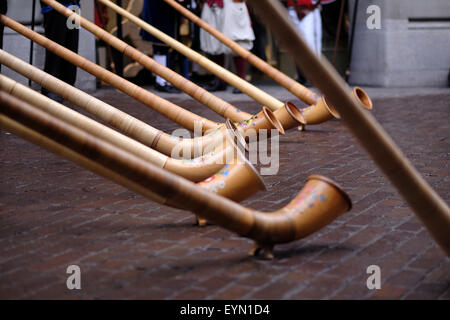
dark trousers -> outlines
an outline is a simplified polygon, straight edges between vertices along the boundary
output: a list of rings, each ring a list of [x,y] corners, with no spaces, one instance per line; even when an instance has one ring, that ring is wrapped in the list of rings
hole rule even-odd
[[[67,18],[61,14],[54,10],[44,14],[44,22],[45,36],[50,39],[72,51],[77,52],[78,50],[79,32],[78,28],[70,29],[66,26]],[[77,67],[49,51],[47,49],[46,51],[44,71],[71,85],[74,85],[76,78]],[[41,93],[46,94],[49,92],[44,88],[42,88]]]
[[[1,14],[5,14],[7,11],[7,0],[0,0],[0,12]],[[3,39],[4,25],[2,24],[0,24],[0,49],[3,49]],[[0,66],[0,72],[1,70],[1,64]]]

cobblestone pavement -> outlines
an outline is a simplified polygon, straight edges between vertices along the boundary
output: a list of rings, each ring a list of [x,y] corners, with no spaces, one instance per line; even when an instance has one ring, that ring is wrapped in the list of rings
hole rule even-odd
[[[117,185],[76,166],[4,131],[0,131],[0,298],[100,299],[115,298],[183,299],[450,299],[450,260],[437,246],[409,208],[343,125],[337,121],[331,121],[302,133],[293,130],[280,139],[280,170],[277,176],[264,177],[269,191],[254,196],[242,204],[256,209],[273,210],[286,204],[301,188],[310,174],[322,174],[339,182],[350,195],[354,204],[353,209],[319,232],[305,239],[276,247],[276,257],[272,262],[253,258],[246,255],[252,243],[212,224],[203,228],[195,227],[192,214],[158,205]],[[450,92],[445,90],[417,96],[409,94],[390,95],[374,90],[374,115],[394,139],[425,178],[446,201],[450,203],[449,154]],[[176,126],[142,105],[111,89],[98,90],[96,96],[167,132],[172,131]],[[216,120],[221,119],[184,95],[173,95],[171,100],[195,112]],[[82,289],[70,291],[66,287],[66,268],[73,264],[80,265]],[[369,290],[366,285],[368,265],[380,265],[382,290]],[[258,104],[235,94],[235,105],[249,112],[258,112]]]

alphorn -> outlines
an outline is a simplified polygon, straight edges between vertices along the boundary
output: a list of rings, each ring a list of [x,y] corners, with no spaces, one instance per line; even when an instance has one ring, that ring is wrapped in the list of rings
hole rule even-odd
[[[200,87],[168,68],[158,63],[154,60],[133,47],[127,43],[119,39],[78,14],[75,19],[82,27],[92,33],[98,38],[139,63],[151,71],[165,79],[181,90],[189,95],[196,100],[207,106],[225,118],[228,118],[236,122],[249,119],[250,115],[246,114],[229,103],[212,94],[206,90]],[[51,0],[45,1],[45,3],[53,8],[60,13],[70,18],[74,12],[58,2]]]
[[[225,131],[225,126],[221,126],[209,134],[191,139],[180,139],[165,133],[151,126],[76,88],[19,59],[0,49],[0,63],[17,72],[52,92],[53,92],[99,118],[120,131],[145,145],[162,153],[167,156],[186,158],[190,158],[204,154],[208,148],[212,150],[215,146],[219,146],[223,140],[223,136]]]
[[[223,145],[212,152],[201,157],[187,161],[169,158],[87,117],[78,113],[7,77],[0,75],[0,90],[24,101],[53,116],[106,141],[144,160],[194,182],[199,182],[199,186],[237,202],[244,200],[257,192],[266,190],[265,184],[256,170],[239,148],[245,144],[245,140],[233,125],[231,121],[227,120],[227,129],[223,137]],[[206,220],[197,216],[197,223],[201,226],[206,225]],[[179,208],[175,204],[168,203],[166,204]],[[237,144],[233,141],[237,139]]]
[[[58,44],[35,32],[23,25],[4,15],[0,15],[0,22],[12,29],[73,64],[90,73],[121,91],[127,94],[163,115],[167,118],[184,127],[189,130],[194,131],[194,122],[201,123],[203,132],[217,128],[219,124],[199,116],[176,105],[120,77]]]
[[[119,39],[115,37],[96,25],[53,0],[46,0],[45,2],[56,10],[70,19],[76,19],[82,27],[92,33],[98,38],[108,43],[119,51],[133,59],[148,69],[164,78],[175,86],[220,115],[225,118],[229,118],[236,122],[244,122],[250,119],[251,115],[238,109],[169,69],[161,65],[146,55]],[[286,130],[299,125],[303,127],[305,126],[306,119],[297,111],[295,106],[290,101],[288,107],[286,102],[281,109],[273,110],[276,117],[280,121],[282,126]]]
[[[315,93],[272,66],[246,49],[206,22],[192,12],[173,0],[163,0],[180,13],[216,38],[227,46],[236,53],[262,72],[271,78],[293,94],[298,98],[309,105],[314,105],[319,100],[319,96]]]
[[[191,60],[217,76],[249,96],[259,103],[267,107],[273,111],[283,107],[284,103],[273,97],[224,68],[216,64],[202,55],[184,45],[180,42],[165,34],[144,21],[108,0],[97,0],[110,8],[117,13],[134,23],[153,36],[190,59]],[[45,0],[47,4],[50,1]]]
[[[298,34],[289,19],[287,12],[277,1],[269,0],[248,0],[282,43],[286,47],[297,64],[312,83],[326,95],[327,99],[337,110],[341,116],[344,123],[357,138],[378,166],[397,189],[423,223],[433,237],[446,253],[450,256],[450,210],[447,205],[422,177],[399,148],[374,117],[360,108],[359,102],[353,96],[348,93],[348,86],[333,67],[324,59],[320,60],[309,48],[303,39]]]
[[[180,159],[174,159],[164,155],[87,117],[7,77],[0,75],[0,89],[64,121],[123,149],[146,161],[150,162],[161,168],[165,169],[181,176],[189,180],[196,182],[202,181],[212,176],[219,171],[226,165],[231,166],[237,166],[241,164],[248,167],[248,163],[237,158],[236,150],[237,146],[230,141],[230,135],[233,137],[240,135],[233,127],[228,127],[224,136],[222,145],[216,148],[213,152],[204,155],[199,158],[195,158],[188,161]],[[240,137],[239,142],[245,143],[244,137]],[[254,168],[247,169],[241,168],[245,170],[254,171]]]
[[[22,132],[14,131],[17,127],[7,125],[13,121],[47,138],[39,141],[41,146],[51,150],[51,146],[45,144],[49,140],[54,142],[53,147],[57,149],[60,144],[70,151],[52,150],[61,155],[68,156],[69,160],[76,161],[83,157],[92,165],[89,170],[97,169],[107,178],[120,183],[127,187],[134,186],[133,190],[141,193],[145,196],[150,192],[158,195],[161,202],[165,199],[199,215],[218,225],[242,236],[255,240],[255,245],[250,253],[254,255],[263,252],[265,258],[273,258],[273,248],[275,244],[287,243],[307,236],[322,228],[351,208],[351,201],[346,193],[335,183],[329,179],[316,175],[310,176],[305,186],[293,200],[283,208],[274,212],[260,212],[243,207],[230,200],[198,187],[193,183],[162,169],[58,119],[35,108],[3,92],[0,92],[0,124],[15,133],[35,143]],[[77,159],[70,158],[74,154]]]
[[[0,15],[0,22],[37,43],[61,57],[110,84],[119,90],[145,104],[175,122],[190,130],[195,131],[195,123],[199,123],[203,132],[218,128],[220,125],[186,110],[168,101],[157,96],[122,78],[81,56],[52,41],[37,33],[30,30],[19,23],[3,15]],[[285,106],[279,110],[276,117],[268,108],[264,107],[262,111],[253,117],[247,114],[250,118],[240,122],[238,127],[243,130],[250,128],[255,130],[264,129],[276,129],[284,134],[283,126],[277,118],[281,119],[290,128],[299,125],[304,125],[306,121],[301,113],[296,107],[291,104],[285,104]]]
[[[119,14],[125,17],[152,35],[187,57],[218,77],[229,83],[255,100],[273,111],[283,108],[286,104],[273,97],[244,80],[226,69],[222,67],[174,39],[165,34],[127,11],[108,0],[98,0]],[[308,117],[314,113],[308,113],[305,117],[306,122],[308,123]],[[324,105],[322,103],[316,104],[310,106],[313,108],[318,105],[320,107]],[[360,106],[366,108],[366,104],[360,103]],[[367,94],[364,94],[366,99],[370,99]],[[315,123],[317,124],[327,120],[322,120]],[[360,99],[357,95],[355,98]],[[303,124],[301,127],[304,128]]]

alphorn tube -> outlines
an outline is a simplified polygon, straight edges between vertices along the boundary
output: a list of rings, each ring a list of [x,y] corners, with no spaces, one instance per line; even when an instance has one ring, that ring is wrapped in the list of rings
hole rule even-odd
[[[450,208],[428,184],[401,151],[395,143],[373,116],[363,110],[355,97],[349,94],[347,85],[328,61],[318,59],[301,37],[290,22],[286,11],[277,1],[263,0],[248,0],[288,50],[299,66],[311,82],[327,96],[327,100],[333,105],[342,117],[342,121],[358,139],[361,144],[370,155],[376,164],[380,167],[424,224],[430,233],[447,254],[450,255]]]
[[[0,74],[0,89],[22,100],[27,102],[44,111],[70,124],[79,128],[139,157],[144,160],[152,163],[161,168],[166,169],[187,179],[196,182],[202,181],[218,172],[228,163],[228,166],[237,164],[235,145],[231,144],[227,136],[233,127],[229,127],[225,135],[221,146],[217,147],[214,151],[198,158],[188,160],[174,159],[166,156],[91,119],[17,82]],[[239,140],[242,144],[243,138]],[[239,133],[232,133],[235,136]]]
[[[216,96],[168,68],[158,63],[148,56],[121,40],[117,38],[88,20],[77,14],[63,5],[53,0],[44,0],[45,3],[70,19],[75,19],[84,28],[95,35],[96,37],[112,46],[120,52],[128,56],[156,74],[160,76],[178,88],[225,118],[228,118],[236,122],[249,119],[251,115],[242,111],[237,109],[232,105]]]
[[[8,17],[4,15],[0,15],[0,22],[52,52],[84,70],[94,75],[98,78],[110,84],[119,90],[132,97],[178,124],[189,130],[194,131],[194,122],[201,123],[203,132],[217,128],[219,124],[199,116],[176,105],[122,78],[56,43],[37,33]]]
[[[169,69],[157,63],[151,58],[119,39],[62,5],[53,0],[46,0],[45,2],[56,10],[70,19],[76,19],[87,30],[94,34],[100,39],[108,43],[119,51],[127,55],[148,69],[158,74],[177,87],[225,118],[229,118],[236,122],[241,122],[249,120],[252,116],[249,114],[238,109],[181,76]],[[292,114],[290,110],[295,107],[292,103],[288,111],[286,105],[276,110],[275,115],[279,120],[284,129],[287,130],[297,126],[305,126],[305,119],[300,115],[293,117],[284,117],[285,113]]]
[[[341,214],[351,209],[351,201],[345,192],[334,182],[324,177],[315,175],[310,176],[305,186],[295,198],[286,207],[274,212],[260,212],[243,207],[230,200],[198,187],[193,183],[144,161],[137,157],[54,117],[34,108],[27,104],[3,92],[0,92],[0,112],[6,117],[44,136],[99,165],[131,182],[141,188],[157,194],[162,198],[177,204],[241,236],[255,240],[256,244],[250,253],[255,254],[263,250],[265,258],[273,258],[272,250],[275,244],[286,243],[305,237],[329,224]]]
[[[176,40],[170,37],[137,17],[108,0],[98,0],[119,14],[125,17],[140,27],[160,40],[198,64],[218,77],[229,83],[248,95],[258,102],[266,106],[273,111],[286,107],[286,104],[285,104],[266,93],[255,87],[249,83],[203,56]],[[305,128],[305,124],[298,124],[301,128]],[[315,105],[310,106],[314,107]]]
[[[218,30],[184,7],[174,0],[164,0],[176,10],[219,40],[240,56],[285,88],[301,100],[309,105],[314,105],[319,100],[319,96],[290,77],[283,73],[241,46]],[[46,2],[49,0],[43,0]]]
[[[273,79],[304,102],[310,105],[308,108],[302,109],[308,125],[313,125],[322,123],[333,118],[339,119],[338,112],[327,106],[325,97],[320,97],[315,93],[270,65],[241,46],[236,42],[232,40],[181,5],[173,0],[163,0],[186,17],[201,27],[227,46],[237,54],[245,59],[254,66]],[[353,89],[353,94],[362,94],[355,97],[362,102],[362,106],[369,110],[372,110],[372,103],[369,96],[362,88],[357,87]],[[282,124],[284,122],[280,120]]]
[[[219,124],[194,114],[172,103],[153,94],[118,76],[77,54],[29,29],[17,22],[3,15],[0,15],[0,21],[12,29],[34,41],[61,57],[110,84],[125,93],[150,107],[177,123],[190,130],[194,131],[196,122],[201,124],[202,133],[218,127]],[[268,120],[263,128],[277,129],[284,135],[283,125],[277,120],[272,122]],[[296,121],[303,126],[306,122],[303,117],[297,117],[291,121]],[[278,112],[283,112],[283,108]],[[271,117],[272,119],[272,115],[269,110]]]
[[[226,125],[227,129],[223,137],[222,145],[212,152],[198,158],[187,160],[174,159],[166,156],[145,146],[140,143],[117,132],[65,106],[54,101],[15,81],[0,74],[0,90],[12,95],[55,117],[106,141],[144,160],[194,182],[201,182],[200,186],[211,189],[217,181],[221,181],[220,188],[213,188],[217,193],[238,202],[243,200],[257,192],[265,190],[265,186],[262,179],[253,166],[242,153],[239,146],[244,146],[245,140],[228,119]],[[236,138],[238,145],[233,142]]]
[[[274,111],[280,108],[284,107],[284,103],[275,98],[224,68],[220,66],[193,50],[155,28],[119,6],[107,0],[97,0],[137,25],[175,50],[187,57],[192,61],[198,64],[210,72],[254,99],[256,101]]]
[[[195,155],[202,155],[206,147],[217,146],[221,144],[225,128],[223,125],[206,135],[189,139],[180,140],[176,137],[165,133],[151,126],[76,88],[23,61],[0,49],[0,63],[28,78],[35,82],[41,86],[69,101],[99,118],[120,131],[145,145],[150,147],[168,156],[172,156],[172,151],[176,148],[181,151],[176,156],[192,158]],[[183,153],[186,149],[187,153]]]

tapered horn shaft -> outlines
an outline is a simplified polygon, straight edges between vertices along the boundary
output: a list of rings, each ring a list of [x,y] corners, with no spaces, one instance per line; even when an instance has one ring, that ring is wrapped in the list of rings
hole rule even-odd
[[[271,28],[283,45],[288,49],[290,53],[310,81],[326,95],[327,99],[337,109],[344,123],[358,139],[361,144],[371,156],[374,161],[383,171],[414,211],[440,246],[450,255],[450,209],[446,204],[421,176],[391,138],[373,117],[362,109],[358,101],[350,94],[346,84],[329,62],[319,59],[309,48],[303,39],[298,35],[289,19],[286,11],[277,1],[269,0],[247,0]]]
[[[67,17],[75,19],[84,28],[95,35],[96,37],[112,46],[120,52],[128,56],[156,74],[160,76],[178,88],[225,118],[228,118],[236,122],[249,119],[251,115],[240,110],[236,109],[236,107],[214,95],[192,82],[168,68],[158,63],[148,56],[121,40],[115,37],[106,31],[59,3],[53,0],[46,0],[45,3]]]
[[[183,177],[194,182],[198,182],[210,177],[223,168],[228,158],[234,165],[234,159],[233,154],[235,154],[234,146],[227,142],[226,136],[223,136],[223,142],[213,152],[188,161],[168,157],[140,143],[81,114],[45,96],[0,74],[0,89],[15,96],[64,121],[104,140],[122,149],[127,151],[144,160],[152,163],[161,168],[166,169]]]
[[[174,0],[163,0],[187,18],[212,35],[228,47],[255,67],[278,83],[292,93],[297,97],[309,105],[314,105],[319,98],[319,96],[293,79],[288,76],[244,48],[240,45],[212,26]]]
[[[115,87],[119,90],[127,94],[187,129],[194,131],[194,122],[202,123],[203,132],[211,129],[218,128],[218,124],[184,109],[128,81],[101,67],[96,64],[37,33],[27,28],[21,24],[4,15],[0,15],[0,22],[12,29],[37,43],[43,47],[82,69],[92,74]]]
[[[184,45],[180,42],[165,34],[134,15],[108,0],[98,0],[119,14],[125,17],[175,50],[179,52],[204,68],[254,99],[256,101],[274,111],[284,106],[284,103],[261,90],[224,68],[218,65],[195,51]]]
[[[77,54],[50,40],[30,30],[24,26],[3,15],[0,15],[0,22],[3,22],[16,31],[29,38],[38,42],[39,44],[65,59],[117,88],[130,96],[135,98],[168,118],[190,130],[195,131],[196,125],[200,125],[202,132],[210,131],[213,129],[217,129],[220,125],[195,114],[184,109],[141,88]],[[263,124],[262,129],[270,128],[279,130],[284,135],[283,125],[274,114],[272,120],[268,118],[266,123],[259,121],[259,124]],[[290,119],[289,124],[297,122],[297,125],[304,125],[306,122],[302,115]],[[284,114],[284,107],[276,111]],[[268,114],[272,117],[271,111],[265,111],[264,114]]]
[[[120,131],[138,141],[170,157],[176,146],[180,151],[177,156],[190,158],[196,155],[202,155],[205,148],[212,145],[216,146],[220,145],[225,126],[222,126],[211,134],[180,141],[175,137],[165,133],[94,97],[37,68],[0,49],[0,64],[4,65],[37,83],[39,85],[69,101],[99,118]],[[186,149],[187,153],[183,153]]]
[[[274,244],[290,242],[308,235],[320,229],[351,208],[350,199],[340,187],[330,180],[320,176],[311,176],[304,188],[287,206],[276,212],[266,213],[255,211],[241,206],[232,201],[197,187],[193,183],[159,168],[135,156],[37,109],[3,92],[0,92],[0,113],[9,118],[41,134],[100,165],[143,188],[173,202],[181,204],[185,209],[192,211],[221,226],[240,235],[253,239],[257,242],[257,249],[253,253],[257,252],[261,248],[266,250],[266,257],[270,258],[272,254],[272,248]]]

